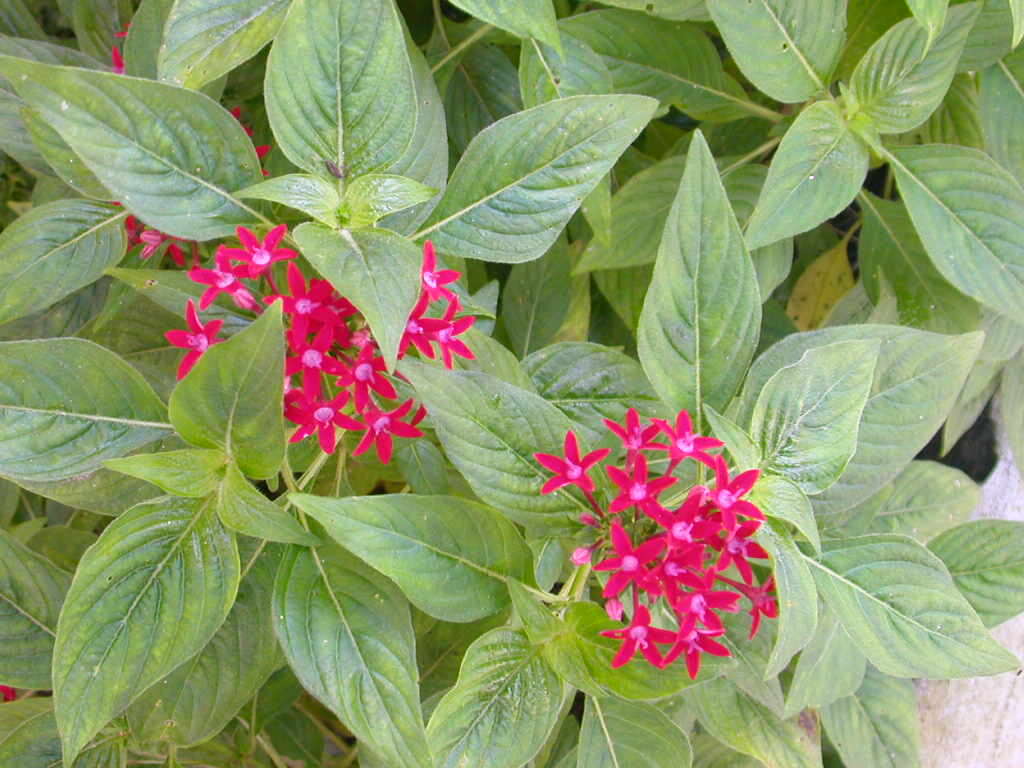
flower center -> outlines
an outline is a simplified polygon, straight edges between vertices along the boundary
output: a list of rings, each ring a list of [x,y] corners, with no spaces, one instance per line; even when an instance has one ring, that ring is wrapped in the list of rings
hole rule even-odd
[[[635,641],[638,647],[642,649],[647,647],[647,643],[646,639],[648,632],[647,628],[643,626],[634,626],[629,629],[628,632],[629,637]]]
[[[190,335],[188,342],[190,347],[200,352],[205,352],[209,345],[209,339],[203,334]]]
[[[437,280],[435,274],[432,272],[425,272],[423,275],[423,281],[428,287],[432,288],[436,288],[437,284]]]
[[[621,570],[628,572],[633,572],[637,570],[639,566],[639,559],[632,555],[627,555],[622,559]]]
[[[631,501],[636,502],[642,501],[647,498],[648,492],[646,484],[636,483],[631,486],[629,492],[629,497]]]
[[[692,528],[692,524],[684,522],[678,522],[673,524],[670,530],[672,537],[678,540],[689,542],[692,542],[691,532]]]
[[[745,551],[745,543],[738,539],[732,539],[726,543],[726,548],[729,553],[735,555]]]
[[[676,446],[681,452],[688,453],[693,452],[694,448],[694,439],[691,437],[684,437],[676,440]]]
[[[355,368],[354,374],[356,379],[362,382],[367,382],[372,378],[373,370],[372,366],[368,363],[362,363]]]
[[[418,334],[422,333],[422,327],[414,320],[410,320],[407,325],[407,332],[411,334]]]
[[[726,490],[719,490],[716,495],[716,503],[721,509],[726,510],[732,507],[736,500],[736,495]]]
[[[382,416],[373,421],[373,430],[378,433],[386,430],[390,422],[390,418],[387,416]]]
[[[451,340],[452,332],[452,328],[445,328],[439,332],[437,337],[439,341],[443,343],[447,343]]]
[[[691,598],[690,607],[690,612],[700,616],[705,613],[706,605],[706,600],[702,595],[696,594]]]
[[[304,298],[296,301],[295,304],[295,310],[297,314],[308,315],[314,310],[314,302],[308,299]]]
[[[323,424],[331,422],[335,414],[335,410],[331,407],[327,406],[323,406],[315,410],[313,416],[315,420]]]
[[[573,480],[579,479],[582,475],[582,468],[572,463],[568,463],[568,468],[566,471],[565,475],[568,479]]]
[[[220,272],[216,280],[216,284],[218,288],[226,288],[231,285],[235,279],[233,274],[222,272]]]
[[[304,367],[309,368],[319,368],[321,365],[323,360],[323,356],[317,349],[307,349],[302,355],[301,360]]]
[[[635,451],[640,449],[642,445],[642,440],[640,436],[635,434],[630,436],[627,442],[627,448]]]
[[[259,266],[264,266],[270,263],[272,256],[270,252],[263,248],[257,248],[252,255],[252,263]]]
[[[672,578],[678,577],[682,572],[681,566],[673,562],[669,561],[665,563],[664,570],[665,574]]]

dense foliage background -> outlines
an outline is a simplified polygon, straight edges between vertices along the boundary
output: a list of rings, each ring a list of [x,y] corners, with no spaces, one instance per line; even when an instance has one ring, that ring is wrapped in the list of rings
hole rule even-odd
[[[1013,453],[1024,458],[1024,28],[1021,0],[151,0],[0,0],[0,692],[0,766],[100,768],[129,765],[557,768],[917,766],[919,737],[913,680],[1003,674],[1020,666],[986,631],[1024,611],[1024,522],[967,521],[980,496],[974,479],[920,452],[948,453],[998,392]]]

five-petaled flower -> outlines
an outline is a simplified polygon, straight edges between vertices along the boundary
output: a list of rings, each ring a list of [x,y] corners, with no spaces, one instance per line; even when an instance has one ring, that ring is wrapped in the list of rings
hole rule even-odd
[[[371,445],[375,446],[378,457],[382,463],[389,463],[393,448],[392,435],[407,438],[423,437],[423,433],[414,426],[415,419],[408,424],[400,420],[408,414],[415,402],[410,398],[397,408],[386,412],[375,406],[370,407],[361,414],[366,422],[366,432],[359,444],[353,452],[354,457],[360,455],[369,449]]]
[[[223,245],[218,248],[218,255],[223,254],[231,261],[239,262],[246,277],[255,279],[265,274],[273,263],[297,258],[297,252],[291,249],[278,246],[287,233],[287,226],[283,224],[274,228],[261,240],[250,230],[244,227],[238,227],[236,231],[237,236],[243,247],[234,249]]]
[[[285,397],[287,418],[300,426],[290,438],[291,442],[296,442],[317,431],[319,443],[324,452],[331,453],[335,450],[337,437],[336,428],[360,430],[364,425],[342,412],[350,397],[350,392],[342,391],[331,400],[325,401],[315,397],[310,397],[304,390],[291,390]]]
[[[655,418],[651,421],[658,426],[659,430],[668,436],[670,442],[666,445],[656,444],[663,448],[668,450],[670,462],[667,474],[671,473],[679,463],[688,458],[692,458],[703,463],[709,467],[714,468],[714,458],[706,451],[725,445],[722,441],[714,438],[699,436],[693,432],[691,419],[687,411],[683,410],[678,413],[674,429],[666,420]]]
[[[224,321],[219,319],[212,320],[204,325],[200,319],[194,303],[190,298],[187,303],[185,317],[190,330],[170,330],[165,333],[165,338],[173,346],[189,350],[179,365],[177,376],[179,380],[184,378],[209,347],[224,340],[216,337],[222,326]]]
[[[651,615],[647,607],[639,605],[636,609],[632,620],[628,627],[614,630],[604,630],[599,634],[614,639],[622,639],[623,643],[610,664],[614,668],[621,667],[631,660],[638,649],[652,665],[659,667],[665,666],[665,661],[655,644],[667,644],[676,642],[677,633],[672,631],[651,626]]]
[[[664,539],[659,537],[653,538],[634,548],[629,536],[618,519],[611,523],[610,535],[615,555],[604,560],[593,567],[598,571],[614,571],[603,591],[603,596],[607,598],[617,597],[630,583],[641,583],[647,576],[646,565],[656,558],[665,547]]]
[[[596,464],[608,456],[610,449],[594,450],[581,458],[577,438],[574,432],[570,430],[566,434],[563,447],[564,458],[544,453],[535,453],[534,458],[550,471],[556,473],[556,476],[547,480],[541,489],[541,494],[549,494],[566,485],[574,485],[587,493],[593,493],[595,489],[594,481],[588,475],[589,470]]]

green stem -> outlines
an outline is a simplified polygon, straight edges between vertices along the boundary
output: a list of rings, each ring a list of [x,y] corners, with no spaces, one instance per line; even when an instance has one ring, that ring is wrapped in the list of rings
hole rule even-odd
[[[484,24],[469,36],[452,48],[436,63],[431,67],[431,74],[435,74],[446,64],[454,58],[461,54],[464,50],[471,46],[495,28],[489,24]]]
[[[735,161],[720,172],[720,176],[723,178],[733,171],[749,162],[758,158],[774,149],[781,141],[783,137],[774,137]]]

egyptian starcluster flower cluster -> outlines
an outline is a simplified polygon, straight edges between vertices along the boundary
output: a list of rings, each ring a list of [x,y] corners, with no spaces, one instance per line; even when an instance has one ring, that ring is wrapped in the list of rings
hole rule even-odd
[[[325,279],[307,279],[296,262],[297,252],[280,246],[287,233],[285,224],[273,228],[262,240],[243,226],[236,230],[241,247],[218,246],[212,268],[194,267],[187,272],[192,281],[206,286],[197,307],[191,299],[186,307],[187,330],[171,330],[165,336],[172,345],[188,350],[178,370],[178,379],[184,378],[209,347],[224,340],[217,337],[224,321],[215,318],[204,324],[198,315],[223,294],[241,308],[259,314],[263,305],[281,301],[286,324],[284,415],[298,427],[290,439],[295,443],[316,432],[322,450],[333,454],[337,444],[337,428],[365,433],[352,455],[361,455],[373,445],[381,462],[390,462],[394,436],[411,438],[423,436],[416,426],[426,413],[410,398],[398,404],[398,392],[386,373],[386,366],[377,343],[360,312]],[[455,356],[473,358],[471,351],[458,337],[475,322],[472,316],[457,317],[462,305],[457,295],[445,286],[460,279],[459,271],[438,269],[433,245],[426,242],[421,277],[421,295],[408,320],[399,349],[399,359],[412,347],[432,360],[439,352],[445,367],[452,368]],[[277,262],[286,262],[287,293],[278,288],[272,271]],[[427,315],[438,302],[447,302],[440,318]],[[258,299],[264,285],[269,291]]]
[[[720,440],[693,434],[690,415],[681,410],[674,425],[657,417],[644,424],[635,410],[629,409],[624,425],[605,419],[606,426],[621,440],[625,450],[624,466],[606,465],[604,470],[619,492],[604,506],[599,503],[597,485],[589,473],[612,453],[605,448],[581,456],[576,436],[571,430],[565,437],[564,456],[537,453],[534,458],[555,475],[541,489],[546,495],[566,486],[576,486],[587,499],[594,513],[581,515],[581,522],[598,530],[597,543],[574,550],[571,560],[579,567],[602,555],[593,570],[608,574],[602,593],[607,613],[618,622],[625,612],[624,599],[632,606],[628,627],[601,632],[623,642],[611,666],[622,667],[639,651],[652,665],[663,669],[685,655],[688,672],[695,679],[704,653],[729,657],[729,650],[714,639],[727,632],[717,612],[738,612],[742,598],[750,601],[751,639],[757,633],[762,616],[777,617],[773,578],[759,583],[749,560],[769,558],[767,552],[752,539],[765,517],[756,506],[744,498],[759,478],[759,470],[744,471],[732,478],[723,457],[709,452],[724,445]],[[673,473],[682,462],[693,459],[714,470],[714,486],[694,485],[677,508],[669,509],[660,500],[680,481]],[[652,463],[668,459],[664,475],[651,476]],[[653,615],[663,616],[676,625],[671,629],[656,625]],[[739,580],[726,575],[734,570]]]

